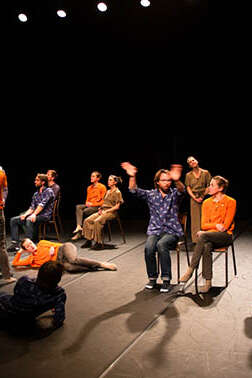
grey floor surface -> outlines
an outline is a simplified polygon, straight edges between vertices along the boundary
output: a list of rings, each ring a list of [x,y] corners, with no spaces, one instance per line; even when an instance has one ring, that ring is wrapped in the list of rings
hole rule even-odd
[[[81,255],[115,263],[119,267],[116,272],[103,271],[80,274],[64,274],[61,284],[67,292],[65,325],[46,338],[40,339],[13,336],[4,331],[0,331],[0,377],[15,378],[46,377],[77,378],[81,377],[94,378],[182,378],[187,377],[198,378],[247,378],[252,376],[252,234],[249,226],[239,234],[235,241],[238,275],[234,277],[231,257],[229,261],[229,285],[224,289],[224,256],[214,254],[214,287],[209,294],[195,295],[193,278],[186,286],[184,294],[180,292],[181,287],[176,284],[176,254],[172,251],[173,275],[173,291],[169,294],[160,294],[158,290],[151,292],[143,289],[147,280],[143,253],[145,240],[145,224],[133,221],[129,224],[125,224],[127,243],[123,244],[117,229],[112,230],[112,242],[117,248],[98,251],[80,249]],[[18,277],[25,274],[36,277],[37,270],[27,270],[14,273]],[[2,287],[0,279],[0,291],[13,292],[14,284]],[[184,251],[182,252],[181,271],[183,273],[187,265]],[[199,282],[201,277],[199,269]]]

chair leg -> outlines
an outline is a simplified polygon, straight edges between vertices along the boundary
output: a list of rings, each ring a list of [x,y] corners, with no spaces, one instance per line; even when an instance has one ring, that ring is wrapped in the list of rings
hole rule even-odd
[[[187,263],[189,267],[190,265],[190,258],[188,249],[187,245],[187,241],[185,237],[185,246],[187,257]]]
[[[58,226],[56,221],[55,220],[54,224],[57,237],[58,241],[60,241],[60,236]]]
[[[113,240],[112,239],[112,237],[111,228],[110,221],[107,221],[108,235],[109,241]]]
[[[178,245],[176,249],[177,255],[177,282],[179,285],[180,271],[180,249]]]
[[[123,242],[126,243],[126,240],[124,230],[123,230],[121,222],[119,218],[117,218],[121,234],[122,238],[123,238]]]
[[[226,286],[225,287],[229,286],[228,285],[228,252],[229,251],[225,252],[225,270],[226,284],[225,282]]]
[[[232,250],[233,262],[234,273],[236,277],[237,273],[236,261],[234,247],[233,242],[231,246]]]
[[[199,295],[198,286],[198,265],[195,269],[195,290],[197,295]]]

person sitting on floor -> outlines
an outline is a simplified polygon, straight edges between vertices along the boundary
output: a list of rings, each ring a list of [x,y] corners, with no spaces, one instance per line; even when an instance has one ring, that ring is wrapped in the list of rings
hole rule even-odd
[[[110,175],[108,179],[108,183],[109,189],[106,194],[104,198],[103,205],[99,209],[99,211],[85,219],[83,227],[83,235],[86,240],[85,241],[81,248],[86,248],[90,247],[95,250],[99,250],[103,249],[102,236],[103,227],[107,221],[111,220],[116,218],[117,212],[124,201],[123,200],[121,192],[117,186],[122,183],[122,178],[114,175]],[[92,247],[92,239],[95,243]]]
[[[29,266],[33,268],[38,268],[44,263],[48,261],[57,261],[62,263],[66,271],[71,272],[81,272],[91,270],[95,270],[102,269],[115,271],[117,268],[115,264],[106,262],[102,262],[85,258],[80,256],[78,256],[78,252],[76,247],[73,243],[67,242],[63,244],[61,243],[51,242],[46,240],[42,240],[36,245],[31,239],[25,238],[21,243],[21,248],[16,254],[11,265],[15,267],[24,266]],[[21,257],[24,252],[31,254],[29,256],[22,258]]]
[[[201,293],[207,293],[210,289],[212,285],[212,255],[211,251],[215,248],[220,248],[228,246],[232,243],[232,235],[234,228],[234,219],[236,211],[236,200],[230,197],[225,194],[229,183],[226,179],[220,176],[216,176],[211,179],[209,190],[209,194],[211,197],[204,201],[202,206],[201,227],[201,231],[197,232],[198,239],[191,261],[190,266],[184,275],[180,278],[180,282],[185,283],[190,279],[193,273],[194,269],[198,266],[201,256],[203,256],[203,269],[202,274],[206,281],[206,284],[200,290]]]
[[[77,225],[75,230],[72,232],[75,234],[72,238],[73,242],[82,238],[83,220],[89,216],[97,212],[100,206],[102,206],[104,197],[106,192],[106,186],[98,181],[100,181],[102,177],[101,172],[94,171],[91,175],[90,179],[91,183],[87,189],[87,195],[85,204],[80,204],[76,205],[76,221]]]
[[[30,329],[35,323],[38,316],[50,310],[53,310],[53,321],[51,325],[53,330],[62,326],[65,319],[65,310],[66,294],[64,289],[58,285],[61,279],[64,268],[61,263],[54,261],[50,261],[43,264],[40,268],[36,279],[25,276],[19,278],[14,288],[14,294],[10,295],[4,292],[0,293],[0,320],[1,326],[6,325],[17,330],[26,329]]]

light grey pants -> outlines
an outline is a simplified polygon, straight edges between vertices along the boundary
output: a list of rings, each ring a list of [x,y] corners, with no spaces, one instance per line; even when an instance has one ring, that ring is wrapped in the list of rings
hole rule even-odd
[[[76,247],[73,243],[67,242],[66,241],[59,249],[57,257],[57,261],[63,263],[65,269],[69,272],[80,272],[85,271],[96,270],[100,268],[102,268],[101,262],[94,260],[78,256],[78,252]]]

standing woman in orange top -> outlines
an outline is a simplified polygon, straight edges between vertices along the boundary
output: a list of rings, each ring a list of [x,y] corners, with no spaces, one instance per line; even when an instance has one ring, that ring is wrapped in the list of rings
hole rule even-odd
[[[185,183],[187,191],[190,197],[190,206],[191,234],[192,242],[195,243],[197,242],[197,233],[200,229],[201,223],[201,209],[204,198],[208,193],[208,189],[211,179],[211,175],[208,170],[205,170],[199,167],[199,163],[194,157],[190,156],[187,160],[188,165],[192,170],[186,174]]]
[[[94,171],[91,175],[90,182],[91,180],[91,185],[88,186],[87,191],[87,195],[85,204],[76,205],[76,220],[77,226],[73,233],[76,234],[71,238],[74,242],[82,237],[82,227],[84,219],[97,212],[100,207],[103,203],[103,200],[107,190],[105,185],[104,185],[99,182],[102,177],[101,173]]]
[[[203,266],[202,275],[206,280],[206,284],[201,290],[202,294],[208,292],[211,287],[212,273],[212,249],[228,246],[232,243],[232,235],[234,227],[234,219],[236,211],[236,200],[230,197],[225,194],[229,183],[226,179],[220,176],[216,176],[211,179],[209,189],[209,193],[211,197],[203,202],[202,208],[201,231],[197,232],[198,239],[191,261],[190,266],[184,275],[180,278],[180,282],[187,282],[192,275],[200,260],[201,256],[203,256]]]

